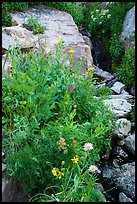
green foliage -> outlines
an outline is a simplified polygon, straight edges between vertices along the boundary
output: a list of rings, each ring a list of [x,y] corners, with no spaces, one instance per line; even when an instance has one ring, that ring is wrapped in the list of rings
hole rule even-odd
[[[25,24],[25,27],[29,30],[33,31],[33,34],[42,33],[43,33],[45,29],[44,26],[40,26],[38,22],[38,18],[32,19],[34,18],[30,18],[27,20],[27,24]]]
[[[135,101],[133,101],[131,112],[131,119],[134,123],[135,121]]]
[[[124,46],[122,41],[120,41],[120,40],[116,35],[112,37],[111,38],[111,43],[109,51],[111,55],[112,59],[113,66],[114,64],[115,66],[118,65],[122,58],[125,52],[124,50]]]
[[[7,26],[11,26],[12,24],[12,20],[10,14],[11,12],[16,11],[22,11],[27,10],[28,6],[28,2],[2,2],[2,25]]]
[[[131,86],[132,84],[135,80],[135,48],[131,48],[126,51],[124,56],[122,62],[118,68],[117,66],[117,71],[119,79],[119,80],[127,86]]]
[[[2,24],[6,26],[10,26],[11,24],[10,8],[10,6],[9,2],[3,2],[2,5]]]
[[[3,128],[7,133],[3,140],[3,150],[6,154],[5,161],[7,165],[6,174],[14,178],[22,184],[26,191],[33,195],[42,191],[48,186],[57,185],[60,189],[62,182],[53,177],[52,172],[53,167],[60,168],[61,162],[65,161],[64,168],[68,168],[72,157],[77,155],[80,162],[80,169],[84,168],[84,173],[90,164],[94,164],[99,165],[100,158],[110,146],[111,133],[113,129],[113,115],[104,104],[101,97],[97,100],[94,96],[95,87],[92,82],[93,70],[91,67],[89,70],[89,78],[87,79],[84,74],[79,74],[80,64],[73,68],[73,52],[62,55],[63,42],[59,41],[56,50],[45,55],[41,50],[37,55],[33,50],[24,56],[20,49],[8,50],[7,54],[10,58],[11,62],[11,76],[3,72],[4,78],[2,88],[2,96]],[[83,145],[88,142],[91,142],[94,147],[87,158],[83,149]],[[67,191],[70,192],[71,187],[75,185],[73,181],[76,175],[73,174],[73,178]],[[70,59],[70,65],[66,64],[66,59]],[[82,162],[85,158],[86,166],[82,166]],[[61,138],[65,139],[64,143],[59,142]],[[90,173],[86,173],[88,179]],[[86,192],[86,186],[82,191]],[[94,181],[94,177],[90,180]],[[79,187],[77,192],[79,195]],[[55,193],[58,193],[57,188]],[[79,197],[78,199],[83,199]]]
[[[108,87],[104,86],[106,87],[101,87],[97,89],[96,94],[96,96],[107,96],[111,94],[111,91]]]

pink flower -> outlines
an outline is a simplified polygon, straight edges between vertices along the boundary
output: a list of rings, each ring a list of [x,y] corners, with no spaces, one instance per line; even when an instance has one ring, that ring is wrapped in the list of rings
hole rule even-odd
[[[71,85],[67,87],[70,89],[73,87]]]
[[[73,93],[76,91],[72,90],[70,91]]]
[[[59,142],[65,142],[65,138],[60,138]]]
[[[76,144],[77,143],[76,140],[73,140],[73,144]]]

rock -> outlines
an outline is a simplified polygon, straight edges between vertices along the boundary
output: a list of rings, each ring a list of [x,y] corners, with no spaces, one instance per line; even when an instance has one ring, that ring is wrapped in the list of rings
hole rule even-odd
[[[128,157],[128,154],[121,148],[123,147],[117,146],[114,148],[113,148],[112,152],[115,156],[116,155],[117,158],[121,158],[124,159]]]
[[[119,167],[121,161],[118,159],[113,159],[112,165],[117,168]]]
[[[116,131],[113,131],[112,136],[112,144],[113,146],[118,145],[122,146],[124,143],[124,135],[122,134],[120,134],[118,130],[114,130]]]
[[[124,144],[125,142],[125,145],[130,152],[135,155],[135,133],[131,135],[130,135],[126,138]]]
[[[131,39],[134,34],[135,30],[135,5],[133,8],[128,11],[124,19],[123,25],[123,29],[121,34],[120,37],[124,42],[124,45],[126,50],[130,48],[130,47],[134,47],[135,45],[135,39],[131,40],[133,39]]]
[[[69,56],[69,50],[74,50],[75,52],[73,55],[74,68],[75,67],[81,58],[83,63],[80,72],[86,72],[89,67],[93,65],[93,60],[90,47],[86,45],[83,39],[82,34],[79,33],[78,28],[74,22],[72,16],[68,13],[48,8],[45,6],[35,6],[23,12],[18,12],[11,14],[13,20],[19,25],[10,27],[5,27],[1,30],[3,30],[2,44],[3,49],[4,47],[6,50],[11,43],[12,47],[17,47],[20,43],[21,48],[29,48],[33,49],[37,51],[40,47],[46,54],[48,53],[52,50],[56,48],[58,42],[58,38],[62,38],[64,42],[64,48],[62,52],[62,54],[68,54],[68,58]],[[27,30],[26,27],[24,29],[24,25],[31,16],[34,20],[34,18],[38,17],[38,23],[46,28],[43,34],[36,34],[34,35],[32,31]],[[9,40],[5,39],[9,38]],[[15,39],[16,37],[17,41]]]
[[[120,192],[119,197],[119,202],[134,202],[129,198],[122,192]]]
[[[112,94],[110,97],[113,99],[118,99],[119,98],[124,99],[128,101],[130,101],[133,97],[133,96],[129,94],[129,93],[124,90],[123,91],[122,89],[121,94]]]
[[[91,48],[89,49],[93,49],[93,46],[91,41],[87,36],[83,36],[83,39],[86,45],[87,45]]]
[[[123,89],[125,88],[125,85],[120,82],[116,81],[118,82],[115,82],[111,88],[109,88],[118,94],[120,94]]]
[[[129,93],[133,95],[134,97],[135,95],[135,83],[134,81],[129,91]]]
[[[116,173],[116,175],[114,179],[114,181],[117,187],[122,191],[128,196],[132,198],[133,199],[135,199],[135,162],[130,163],[124,164],[123,164],[120,169],[120,172],[118,173]]]
[[[135,198],[135,162],[131,162],[133,163],[122,164],[120,168],[118,166],[118,168],[106,165],[105,164],[104,169],[102,173],[103,179],[108,179],[109,184],[110,182],[118,188],[116,189],[118,189],[124,193],[132,199],[134,200]]]
[[[117,120],[116,123],[119,127],[118,128],[118,132],[124,135],[125,136],[129,135],[128,134],[131,130],[131,122],[125,118],[121,118]]]
[[[13,26],[11,27],[6,27],[2,28],[2,47],[6,49],[8,49],[10,45],[12,50],[12,48],[20,47],[21,45],[21,48],[31,48],[35,46],[36,40],[34,42],[34,37],[31,31],[25,29],[25,28],[18,26]]]
[[[125,99],[120,98],[116,98],[112,99],[113,98],[109,99],[105,99],[104,101],[105,105],[108,105],[110,110],[117,116],[115,117],[125,117],[129,116],[129,115],[131,111],[131,104],[126,101]]]
[[[4,172],[6,168],[6,164],[2,163],[2,172]]]
[[[118,78],[116,77],[107,83],[107,87],[111,88],[112,87],[114,83],[118,81]],[[114,77],[114,74],[113,75]]]
[[[26,202],[28,201],[27,197],[19,185],[12,180],[2,179],[2,202]]]
[[[105,80],[108,81],[112,80],[114,77],[114,76],[109,73],[110,72],[104,71],[98,67],[94,65],[92,66],[95,68],[94,71],[94,75],[100,77],[100,78]]]

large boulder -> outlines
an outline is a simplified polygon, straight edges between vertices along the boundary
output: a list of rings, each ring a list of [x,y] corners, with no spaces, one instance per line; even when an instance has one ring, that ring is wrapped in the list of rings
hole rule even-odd
[[[109,109],[118,117],[125,117],[129,116],[129,115],[131,111],[131,104],[127,102],[127,100],[120,98],[112,98],[114,99],[110,98],[112,99],[105,99],[104,101],[105,105],[109,106]]]
[[[68,13],[53,9],[48,8],[45,6],[36,6],[31,8],[24,12],[17,12],[12,14],[12,19],[16,24],[16,26],[8,27],[2,27],[2,46],[3,50],[8,49],[9,45],[12,47],[30,48],[37,49],[42,48],[46,55],[51,49],[55,49],[57,45],[59,38],[62,38],[65,43],[65,47],[63,51],[64,54],[69,54],[69,50],[75,50],[74,57],[74,67],[81,58],[83,63],[81,72],[85,72],[89,67],[93,65],[93,60],[90,47],[87,45],[83,39],[82,34],[79,33],[78,28],[74,22],[72,16]],[[40,34],[35,34],[26,27],[27,20],[31,17],[34,19],[38,17],[38,24],[45,27],[44,33]]]
[[[135,40],[133,36],[135,35],[135,5],[133,8],[128,11],[124,19],[123,25],[123,29],[121,34],[120,37],[124,42],[124,45],[126,50],[130,47],[134,47],[135,45]]]
[[[130,163],[124,164],[120,167],[113,167],[106,165],[103,170],[102,175],[104,179],[108,179],[111,182],[122,192],[132,199],[135,200],[135,162]]]

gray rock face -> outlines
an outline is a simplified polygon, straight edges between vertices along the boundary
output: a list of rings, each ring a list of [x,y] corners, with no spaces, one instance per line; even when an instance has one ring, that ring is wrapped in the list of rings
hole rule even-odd
[[[104,80],[109,81],[113,79],[115,77],[109,73],[110,72],[104,71],[101,69],[94,65],[93,67],[95,68],[94,73],[94,75],[101,78],[102,79],[106,79]]]
[[[135,133],[133,134],[128,136],[125,140],[125,145],[132,154],[135,154]]]
[[[112,99],[116,99],[121,98],[126,100],[129,101],[133,98],[133,96],[129,94],[129,93],[124,90],[122,90],[120,94],[111,95],[111,96]]]
[[[120,98],[111,99],[113,98],[109,99],[105,99],[104,102],[104,103],[109,106],[110,110],[115,114],[116,114],[117,117],[127,117],[131,111],[131,104],[126,101],[127,100]]]
[[[121,173],[117,174],[117,178],[115,179],[115,183],[119,188],[120,189],[127,195],[129,195],[133,200],[135,197],[135,162],[131,162],[133,163],[128,163],[121,166],[120,172]]]
[[[26,202],[28,201],[27,197],[18,184],[14,182],[11,180],[2,179],[2,202]]]
[[[130,47],[134,47],[135,43],[135,40],[131,40],[131,35],[132,37],[135,31],[135,5],[133,8],[128,11],[125,17],[123,25],[123,30],[120,36],[120,38],[124,41],[125,47],[125,49],[128,49]]]
[[[109,88],[118,94],[120,94],[123,89],[125,88],[125,85],[120,82],[116,81],[118,82],[115,82],[111,88]]]
[[[119,195],[119,202],[134,202],[129,198],[128,198],[122,191]]]
[[[82,34],[80,34],[76,25],[73,20],[72,16],[68,13],[56,10],[50,9],[44,6],[36,6],[24,12],[17,12],[13,14],[12,15],[12,20],[16,22],[17,26],[7,27],[2,28],[2,45],[3,49],[8,49],[9,45],[11,45],[11,47],[17,47],[21,46],[21,48],[34,48],[32,49],[36,50],[39,48],[43,49],[45,53],[47,53],[51,50],[56,48],[58,41],[59,37],[60,38],[64,41],[65,45],[63,52],[64,54],[68,54],[69,56],[69,50],[73,50],[76,52],[73,54],[74,58],[74,66],[78,64],[77,63],[81,58],[83,62],[83,63],[81,72],[85,72],[89,67],[93,65],[93,59],[91,53],[90,46],[86,45],[83,39]],[[33,32],[29,30],[24,27],[24,24],[26,24],[28,18],[32,17],[34,20],[37,16],[39,25],[45,26],[45,30],[43,34],[33,34]]]
[[[135,197],[135,162],[130,163],[124,164],[119,168],[113,167],[111,167],[106,165],[102,173],[103,178],[106,179],[111,179],[111,180],[117,188],[128,196],[132,198],[134,201]]]
[[[6,168],[6,164],[2,163],[2,173]]]
[[[131,130],[131,122],[125,118],[121,118],[117,120],[116,123],[118,124],[119,128],[118,129],[119,133],[123,134],[125,136],[129,135],[128,134]]]
[[[86,45],[87,45],[91,48],[89,49],[93,49],[93,46],[91,41],[87,36],[83,36],[83,39]]]

